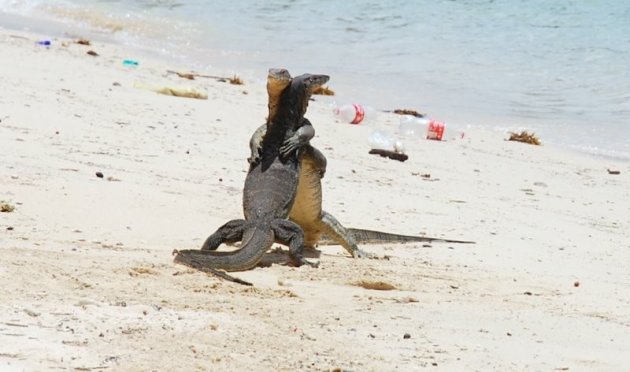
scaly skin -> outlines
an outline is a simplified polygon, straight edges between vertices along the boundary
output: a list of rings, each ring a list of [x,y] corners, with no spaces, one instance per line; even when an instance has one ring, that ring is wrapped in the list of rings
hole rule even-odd
[[[346,249],[350,255],[356,258],[369,257],[370,255],[359,248],[356,244],[377,244],[413,242],[440,242],[470,244],[475,242],[418,236],[403,235],[363,229],[351,228],[346,228],[331,214],[322,209],[322,189],[321,182],[326,170],[327,160],[321,152],[309,144],[305,144],[300,150],[299,160],[301,164],[298,187],[294,203],[289,215],[289,219],[297,224],[303,229],[305,236],[305,246],[310,249],[318,245],[340,245]],[[256,130],[250,141],[252,154],[258,153],[266,128],[264,124]],[[310,121],[303,126],[310,126]]]
[[[266,134],[262,140],[261,151],[251,158],[250,169],[246,178],[243,195],[244,219],[230,221],[221,227],[206,240],[201,250],[183,250],[176,253],[175,261],[189,266],[230,271],[241,271],[253,268],[275,241],[289,246],[289,253],[293,264],[299,266],[303,264],[316,265],[304,259],[302,253],[304,241],[303,230],[296,224],[286,219],[294,201],[300,169],[297,150],[313,136],[314,132],[311,126],[305,126],[304,117],[312,91],[328,81],[328,76],[305,74],[290,80],[290,86],[286,81],[287,70],[270,70],[268,89],[270,96],[279,96],[279,106],[269,105],[270,113],[266,126]],[[221,243],[230,243],[241,240],[241,248],[232,252],[214,252]],[[279,88],[286,83],[284,90]]]

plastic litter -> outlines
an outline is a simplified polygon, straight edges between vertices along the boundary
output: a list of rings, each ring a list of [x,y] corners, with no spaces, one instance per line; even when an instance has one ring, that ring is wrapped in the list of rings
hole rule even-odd
[[[426,138],[429,139],[434,140],[441,141],[444,133],[445,125],[444,123],[436,120],[430,120],[429,123],[427,130],[427,134]]]
[[[335,106],[333,109],[333,113],[339,120],[343,122],[357,125],[369,121],[373,121],[376,115],[376,111],[371,107],[358,104],[348,104],[340,106]]]

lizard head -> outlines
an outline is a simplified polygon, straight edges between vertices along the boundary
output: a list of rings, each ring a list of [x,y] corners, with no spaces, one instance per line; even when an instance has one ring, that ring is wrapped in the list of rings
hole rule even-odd
[[[329,75],[305,74],[293,78],[291,82],[291,86],[290,90],[292,94],[292,98],[295,99],[294,103],[297,115],[300,119],[305,114],[308,107],[308,103],[314,91],[325,84],[329,79]]]
[[[267,122],[273,121],[276,116],[282,93],[291,83],[292,79],[288,70],[280,68],[271,68],[268,72],[267,84],[268,98],[268,115]]]

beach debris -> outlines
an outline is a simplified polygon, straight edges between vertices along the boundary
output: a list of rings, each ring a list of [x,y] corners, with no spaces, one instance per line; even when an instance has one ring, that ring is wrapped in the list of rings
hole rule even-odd
[[[334,96],[335,94],[335,92],[326,86],[320,86],[313,91],[313,95],[317,95]]]
[[[394,114],[403,115],[408,115],[413,116],[418,118],[422,118],[425,117],[425,114],[419,113],[418,111],[411,109],[396,109],[392,111]]]
[[[40,40],[36,42],[37,45],[44,46],[51,46],[52,42],[49,40]]]
[[[16,208],[12,205],[8,203],[4,202],[0,202],[0,212],[5,213],[10,213],[14,211],[15,209]]]
[[[370,154],[380,155],[382,157],[387,157],[391,159],[396,160],[403,162],[407,160],[408,159],[408,155],[401,153],[389,150],[381,149],[373,149],[369,151],[369,153]]]
[[[27,308],[24,308],[23,311],[28,315],[32,317],[36,317],[40,316],[40,313],[34,311]]]
[[[178,87],[160,86],[156,86],[148,85],[136,82],[134,85],[135,88],[147,90],[155,92],[159,94],[174,96],[179,97],[191,98],[200,99],[207,99],[208,97],[207,93],[202,90],[190,87]]]
[[[199,74],[191,73],[184,73],[168,70],[167,69],[167,73],[174,73],[178,75],[178,77],[183,78],[190,80],[194,80],[195,78],[200,76]]]
[[[371,122],[375,121],[376,115],[376,111],[373,107],[356,103],[346,104],[340,106],[336,105],[334,106],[332,111],[335,118],[343,123],[347,123],[357,125],[362,123]]]
[[[11,38],[26,40],[31,40],[30,38],[20,35],[7,35]]]
[[[408,333],[406,333],[403,335],[403,339],[410,339],[411,337],[412,336]]]
[[[619,175],[620,173],[620,171],[619,170],[615,170],[607,169],[608,174],[615,175]]]
[[[98,56],[100,55],[96,52],[92,50],[90,50],[85,53],[92,56]]]
[[[234,77],[228,79],[229,83],[235,85],[243,85],[244,83],[242,79],[236,75],[232,76]]]
[[[208,78],[215,79],[221,82],[228,82],[234,85],[245,85],[242,79],[235,74],[232,78],[226,77],[210,75],[206,75],[200,74],[193,72],[187,72],[185,73],[172,70],[167,70],[167,74],[176,74],[178,77],[190,80],[194,80],[196,78]]]
[[[427,173],[412,172],[411,174],[414,176],[420,176],[420,177],[425,179],[429,179],[431,178],[431,174]]]
[[[126,59],[122,61],[122,64],[125,66],[138,66],[139,64],[139,62],[135,60],[130,59]]]
[[[444,133],[445,127],[445,123],[440,121],[434,120],[430,120],[428,124],[427,130],[426,139],[441,141]]]
[[[578,287],[580,286],[580,282],[579,281],[575,281],[573,284],[573,286],[577,288]]]
[[[507,141],[514,141],[521,142],[534,145],[541,145],[541,143],[539,139],[534,133],[530,133],[526,131],[522,131],[519,133],[513,132],[509,132],[510,136]]]
[[[381,281],[380,281],[361,280],[361,281],[354,283],[354,285],[367,289],[378,290],[394,290],[397,288],[391,284]]]
[[[128,274],[133,277],[136,277],[140,275],[158,275],[158,272],[150,268],[144,267],[134,267],[133,269],[132,267]]]
[[[404,153],[404,145],[401,140],[396,140],[389,132],[382,130],[374,130],[368,138],[368,143],[372,149],[384,149],[389,150],[393,149],[396,153]]]
[[[413,297],[409,296],[406,296],[399,299],[394,299],[395,302],[400,303],[415,303],[419,302],[419,300]]]
[[[87,46],[90,46],[91,44],[90,40],[84,39],[79,39],[74,42],[77,44],[83,45]]]
[[[283,286],[288,287],[293,286],[293,282],[287,279],[283,278],[278,278],[277,283],[279,286]]]
[[[102,172],[98,171],[94,174],[99,178],[103,178],[104,176]]]

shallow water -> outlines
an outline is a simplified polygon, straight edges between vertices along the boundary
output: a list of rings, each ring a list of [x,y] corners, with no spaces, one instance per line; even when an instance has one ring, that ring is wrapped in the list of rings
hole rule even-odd
[[[470,125],[503,130],[526,128],[539,134],[544,143],[555,144],[595,154],[630,160],[630,33],[630,2],[611,0],[546,0],[398,1],[254,1],[94,0],[40,1],[0,0],[0,11],[62,20],[68,30],[99,30],[98,36],[138,48],[155,51],[191,68],[238,74],[246,79],[262,82],[269,66],[284,66],[294,73],[319,72],[331,75],[330,87],[337,91],[339,102],[361,102],[381,109],[414,108],[455,126]]]

